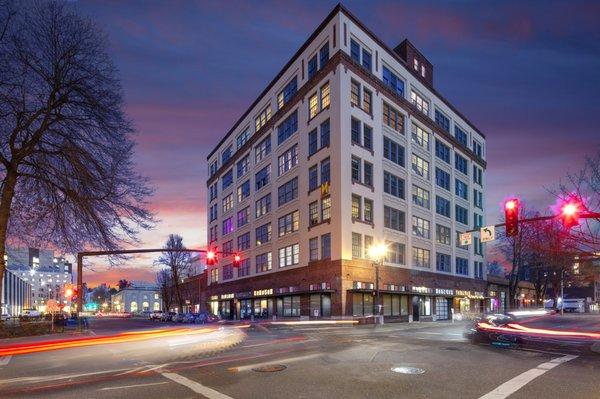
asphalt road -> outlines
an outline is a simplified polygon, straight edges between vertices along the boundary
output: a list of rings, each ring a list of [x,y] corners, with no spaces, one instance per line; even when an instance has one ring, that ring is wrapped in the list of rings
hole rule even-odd
[[[153,339],[129,343],[94,346],[15,356],[7,360],[0,358],[0,397],[55,398],[208,398],[212,399],[245,398],[481,398],[489,399],[512,398],[600,398],[600,356],[576,356],[567,354],[505,349],[472,344],[461,337],[465,324],[437,323],[405,323],[373,327],[307,326],[279,327],[204,329],[197,334]],[[165,325],[135,319],[124,321],[98,321],[92,327],[100,335],[137,329],[154,329]],[[569,328],[578,323],[589,325],[600,320],[569,318]],[[209,350],[212,343],[220,343],[219,354]],[[412,371],[412,367],[422,374],[405,374],[392,371]],[[240,343],[231,349],[226,344],[233,339]],[[553,323],[537,319],[531,323]]]

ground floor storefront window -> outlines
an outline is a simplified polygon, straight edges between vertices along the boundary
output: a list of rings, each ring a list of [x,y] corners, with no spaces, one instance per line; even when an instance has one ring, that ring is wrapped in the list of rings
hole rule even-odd
[[[258,298],[254,300],[254,318],[266,318],[273,313],[273,298],[266,299],[268,298]]]
[[[449,311],[450,303],[451,303],[447,298],[441,297],[437,297],[436,300],[436,316],[438,320],[448,320],[450,317]]]
[[[387,294],[383,294],[382,297],[383,307],[382,311],[384,316],[404,316],[408,315],[408,296],[404,295]]]
[[[330,294],[310,294],[310,316],[315,317],[331,317],[331,298]]]
[[[373,293],[358,293],[354,292],[352,296],[353,316],[373,316],[373,308],[374,304],[373,299]]]
[[[252,300],[250,299],[243,299],[245,300],[240,300],[240,319],[248,319],[251,317],[252,313]]]
[[[419,296],[419,315],[422,316],[430,316],[432,315],[431,308],[431,297],[427,297]]]
[[[288,296],[277,298],[277,315],[284,317],[300,317],[300,296],[296,295],[297,296]]]
[[[211,314],[218,315],[219,313],[219,302],[217,301],[210,301],[209,304]]]

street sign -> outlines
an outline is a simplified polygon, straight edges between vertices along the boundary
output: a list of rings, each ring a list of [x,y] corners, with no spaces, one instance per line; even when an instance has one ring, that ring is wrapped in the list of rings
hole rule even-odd
[[[472,234],[470,233],[461,233],[460,236],[460,240],[461,246],[466,246],[471,245],[472,241]]]
[[[485,242],[494,241],[495,239],[495,226],[491,225],[492,226],[486,226],[481,228],[480,231],[481,242]]]

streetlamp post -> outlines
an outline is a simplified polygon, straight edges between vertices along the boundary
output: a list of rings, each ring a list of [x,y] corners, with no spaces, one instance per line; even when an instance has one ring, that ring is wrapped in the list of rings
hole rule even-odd
[[[380,244],[376,245],[373,245],[368,248],[368,256],[373,260],[373,264],[375,268],[375,290],[376,294],[375,313],[378,318],[378,323],[381,316],[381,312],[382,308],[380,300],[379,272],[381,266],[383,262],[383,259],[387,250],[387,246],[384,244]]]

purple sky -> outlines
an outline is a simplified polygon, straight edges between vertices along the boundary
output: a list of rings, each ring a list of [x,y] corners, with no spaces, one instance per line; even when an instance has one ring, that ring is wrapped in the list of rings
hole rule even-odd
[[[599,149],[598,116],[600,112],[600,23],[600,2],[553,2],[490,1],[484,2],[402,2],[348,1],[343,4],[392,48],[407,36],[435,66],[434,86],[487,135],[487,215],[489,223],[498,220],[501,201],[508,195],[517,195],[526,202],[542,209],[555,202],[546,191],[570,170],[575,171],[581,166],[583,157]],[[157,190],[151,204],[161,220],[157,228],[142,235],[144,247],[161,246],[170,232],[182,234],[188,247],[204,245],[206,235],[205,198],[206,155],[335,5],[336,1],[201,1],[103,1],[78,1],[74,6],[96,20],[108,33],[112,55],[121,75],[128,112],[138,131],[137,163],[140,171],[150,177]],[[151,258],[139,258],[135,263],[146,270],[115,270],[86,277],[89,281],[116,281],[120,277],[153,279],[155,270],[150,268]]]

